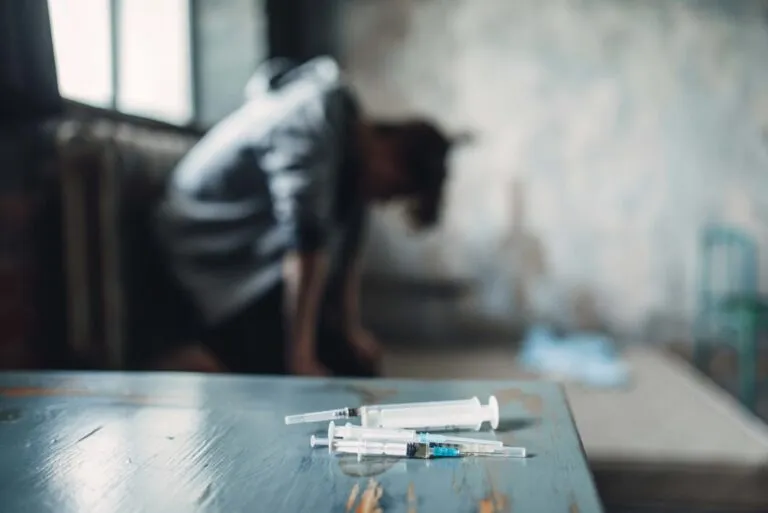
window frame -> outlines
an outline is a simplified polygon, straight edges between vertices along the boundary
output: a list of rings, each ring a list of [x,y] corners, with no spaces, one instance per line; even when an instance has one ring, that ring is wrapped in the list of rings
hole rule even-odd
[[[199,66],[197,62],[200,52],[197,26],[199,7],[198,0],[186,0],[188,16],[187,17],[189,44],[189,72],[188,76],[191,104],[191,114],[189,122],[181,124],[165,119],[132,114],[118,108],[121,84],[120,70],[121,66],[120,54],[121,50],[121,3],[131,0],[107,0],[109,11],[109,23],[108,27],[111,62],[109,71],[110,75],[109,79],[111,91],[110,98],[105,108],[78,100],[65,97],[64,100],[85,105],[90,108],[108,110],[118,114],[137,119],[145,119],[149,121],[196,131],[200,130],[199,116],[201,103],[199,81]]]

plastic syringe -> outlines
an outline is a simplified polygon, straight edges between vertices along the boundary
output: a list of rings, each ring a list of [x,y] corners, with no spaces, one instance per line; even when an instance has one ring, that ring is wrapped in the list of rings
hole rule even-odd
[[[365,456],[388,456],[406,458],[426,459],[439,458],[453,458],[476,455],[481,456],[491,456],[525,458],[527,454],[526,449],[521,447],[503,447],[454,445],[446,444],[430,444],[415,442],[354,440],[330,439],[313,436],[310,439],[310,446],[315,447],[329,446],[329,453],[338,453],[357,454],[358,460]]]
[[[348,423],[343,426],[336,426],[334,422],[330,422],[328,429],[328,440],[334,438],[379,441],[394,441],[449,444],[461,444],[482,445],[492,447],[503,447],[503,441],[435,434],[406,429],[369,428]]]
[[[416,429],[423,431],[438,431],[468,429],[479,430],[485,422],[489,422],[493,430],[499,426],[499,406],[495,396],[490,396],[488,405],[482,405],[477,397],[464,400],[441,401],[361,406],[357,408],[348,408],[288,416],[285,419],[286,424],[323,421],[330,421],[360,416],[362,426],[370,428]]]

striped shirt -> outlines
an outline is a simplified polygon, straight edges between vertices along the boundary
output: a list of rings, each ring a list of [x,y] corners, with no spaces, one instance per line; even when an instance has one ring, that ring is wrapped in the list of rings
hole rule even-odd
[[[359,245],[365,211],[356,189],[360,157],[354,127],[357,117],[357,107],[336,63],[328,58],[319,58],[271,78],[270,86],[213,128],[178,164],[172,175],[165,200],[158,211],[158,235],[176,277],[192,297],[209,326],[222,321],[257,299],[282,279],[282,258],[287,251],[312,252],[322,248],[331,251],[332,273],[328,283],[329,291],[340,288],[343,272]]]

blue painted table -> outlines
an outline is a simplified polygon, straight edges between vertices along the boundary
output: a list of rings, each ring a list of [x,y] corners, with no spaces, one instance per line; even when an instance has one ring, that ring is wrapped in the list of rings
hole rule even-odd
[[[302,379],[158,373],[0,373],[0,502],[2,510],[16,513],[67,512],[309,512],[377,511],[365,505],[376,496],[382,512],[425,513],[479,512],[596,513],[602,510],[567,403],[557,385],[533,382],[510,382]],[[493,434],[510,444],[526,446],[533,455],[527,459],[389,460],[333,457],[325,450],[309,448],[308,437],[327,426],[312,424],[284,426],[284,414],[380,402],[399,402],[478,397],[484,402],[494,393],[503,408],[500,428]]]

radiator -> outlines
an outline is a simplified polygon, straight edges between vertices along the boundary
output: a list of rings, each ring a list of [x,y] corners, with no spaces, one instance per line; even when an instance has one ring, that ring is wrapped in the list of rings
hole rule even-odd
[[[78,359],[95,366],[116,369],[124,368],[125,356],[123,338],[124,328],[122,310],[123,291],[120,276],[120,254],[118,224],[119,201],[118,186],[119,181],[118,150],[114,139],[104,126],[74,123],[59,129],[59,155],[64,253],[63,258],[66,277],[67,301],[67,342],[70,349]]]
[[[167,175],[174,165],[195,142],[198,137],[169,130],[148,129],[132,124],[100,119],[87,122],[62,123],[58,131],[62,215],[67,296],[67,339],[70,350],[81,360],[98,368],[121,369],[132,363],[137,343],[154,344],[152,338],[163,336],[152,332],[153,326],[138,325],[147,323],[146,306],[141,302],[158,301],[150,309],[162,308],[161,294],[153,295],[154,277],[145,273],[144,261],[149,258],[147,233],[137,238],[137,212],[148,213],[162,192]],[[144,281],[143,287],[136,287],[136,280]],[[137,288],[143,291],[136,297]]]

